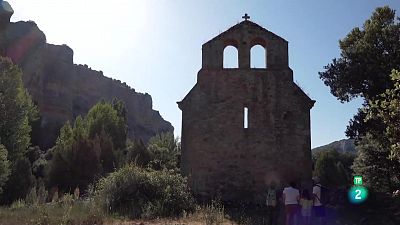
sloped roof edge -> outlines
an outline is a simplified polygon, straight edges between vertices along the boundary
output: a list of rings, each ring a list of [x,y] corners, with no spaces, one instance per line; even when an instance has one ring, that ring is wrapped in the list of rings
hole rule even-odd
[[[234,31],[235,30],[240,29],[243,25],[247,24],[261,30],[270,34],[271,34],[277,38],[282,40],[286,42],[288,42],[288,41],[272,32],[254,22],[247,20],[245,20],[229,28],[225,31],[221,33],[205,43],[204,44],[204,45],[209,43],[224,36],[229,33]]]

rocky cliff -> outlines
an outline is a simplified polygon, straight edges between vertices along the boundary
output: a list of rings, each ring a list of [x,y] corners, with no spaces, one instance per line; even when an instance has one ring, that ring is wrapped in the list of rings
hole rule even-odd
[[[40,121],[33,126],[33,143],[44,149],[51,147],[54,143],[61,127],[67,120],[73,121],[76,116],[86,114],[92,106],[102,99],[110,101],[115,97],[125,102],[128,114],[129,137],[141,138],[145,141],[156,134],[162,132],[172,132],[173,128],[171,124],[163,119],[158,112],[152,109],[152,99],[150,95],[135,92],[135,90],[124,83],[104,76],[102,72],[93,70],[86,65],[77,65],[73,63],[73,50],[65,45],[57,45],[47,44],[45,35],[33,21],[10,23],[10,18],[13,12],[8,3],[0,1],[0,54],[11,58],[14,63],[19,65],[23,72],[23,79],[25,86],[32,96],[40,111]]]

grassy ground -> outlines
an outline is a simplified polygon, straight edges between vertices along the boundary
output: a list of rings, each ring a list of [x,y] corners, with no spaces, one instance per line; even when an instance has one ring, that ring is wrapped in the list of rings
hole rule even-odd
[[[237,224],[224,217],[224,212],[216,210],[198,209],[195,213],[175,219],[173,218],[160,219],[132,220],[111,215],[105,215],[98,211],[90,209],[85,202],[80,202],[69,205],[62,205],[57,203],[32,206],[21,205],[16,207],[0,207],[0,225],[82,225],[156,225],[187,225],[220,224],[228,225]]]
[[[193,225],[264,225],[268,224],[268,218],[265,209],[259,208],[250,208],[242,207],[225,209],[221,206],[209,206],[198,208],[195,213],[178,218],[130,220],[113,215],[106,215],[98,210],[94,207],[90,206],[88,202],[79,201],[67,204],[56,203],[32,206],[28,206],[23,203],[19,204],[14,204],[10,207],[0,207],[0,225],[88,225]],[[352,205],[348,204],[334,207],[327,207],[326,210],[327,215],[326,220],[326,225],[396,225],[400,224],[400,200],[395,200],[382,196],[371,196],[371,200],[362,205]],[[282,206],[277,214],[278,225],[284,224],[284,211]]]

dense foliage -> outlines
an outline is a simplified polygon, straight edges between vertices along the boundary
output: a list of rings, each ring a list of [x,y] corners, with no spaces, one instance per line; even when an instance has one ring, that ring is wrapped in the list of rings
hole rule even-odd
[[[330,187],[345,187],[351,184],[352,174],[351,166],[352,166],[355,156],[355,155],[348,153],[340,153],[332,149],[327,149],[313,154],[314,168],[314,177],[319,177],[323,185]]]
[[[194,200],[190,193],[185,179],[178,174],[172,173],[168,171],[156,171],[149,169],[144,169],[132,164],[128,164],[119,170],[100,180],[97,185],[95,192],[95,197],[100,203],[105,210],[111,213],[115,213],[133,218],[138,218],[142,217],[151,218],[167,216],[178,216],[184,211],[189,212],[194,210]]]
[[[49,173],[49,185],[58,187],[65,191],[71,191],[78,187],[84,190],[91,183],[101,176],[115,170],[118,164],[117,159],[118,152],[125,148],[127,127],[125,122],[127,118],[123,118],[124,106],[119,100],[112,103],[101,101],[90,110],[85,118],[77,117],[72,128],[68,121],[60,132],[60,134],[52,151],[53,157],[50,164]]]
[[[376,100],[370,102],[370,107],[366,110],[367,114],[366,121],[373,120],[377,120],[381,121],[385,128],[383,133],[378,134],[376,138],[384,137],[390,151],[390,158],[400,163],[400,72],[393,69],[391,76],[392,80],[394,83],[394,87],[386,90],[383,94],[379,95]]]
[[[73,129],[68,123],[61,129],[60,135],[54,148],[53,157],[50,165],[49,178],[50,186],[57,186],[65,191],[69,191],[74,190],[77,186],[81,189],[85,189],[89,184],[95,180],[95,178],[101,174],[100,153],[100,149],[99,142],[88,138],[84,134],[81,126],[82,120],[81,118],[77,118]]]
[[[4,146],[1,148],[0,157],[2,161],[0,167],[0,184],[6,182],[1,199],[3,203],[9,203],[14,200],[25,196],[33,184],[30,161],[26,159],[26,153],[31,141],[30,135],[31,129],[30,123],[37,118],[37,110],[33,103],[31,98],[23,86],[21,70],[16,66],[7,58],[0,57],[0,144]],[[4,176],[9,173],[5,166],[7,163],[11,172],[9,176]],[[6,154],[7,158],[4,157]]]
[[[30,144],[30,136],[31,128],[29,123],[37,118],[37,110],[32,101],[30,96],[23,86],[21,70],[16,66],[7,58],[0,57],[0,134],[1,143],[4,145],[8,152],[8,159],[13,162],[20,157],[23,157]]]
[[[134,141],[127,140],[127,147],[123,150],[122,154],[119,155],[118,160],[120,166],[127,165],[125,164],[133,163],[139,166],[143,167],[147,167],[149,163],[153,158],[153,156],[149,151],[147,147],[142,140],[135,139]]]
[[[391,192],[400,186],[400,174],[397,172],[400,171],[400,73],[394,70],[391,75],[392,78],[395,84],[393,88],[387,89],[385,93],[379,95],[375,101],[370,101],[370,106],[364,109],[366,116],[366,121],[373,120],[379,120],[384,125],[385,129],[381,132],[375,132],[372,128],[359,144],[358,149],[359,154],[353,168],[356,174],[364,175],[366,178],[368,186],[375,190]]]
[[[29,192],[35,183],[35,179],[32,173],[31,169],[31,165],[29,161],[26,157],[21,157],[14,162],[11,170],[11,174],[4,189],[3,199],[2,197],[3,202],[9,204],[18,199],[23,199]]]
[[[150,139],[148,146],[148,151],[152,154],[152,158],[149,164],[151,168],[158,170],[166,169],[171,170],[179,170],[180,164],[179,159],[180,161],[181,148],[180,144],[179,139],[175,138],[172,133],[163,133],[157,135]]]
[[[92,138],[104,132],[111,138],[114,149],[122,149],[125,147],[127,136],[127,122],[125,105],[122,101],[114,99],[111,103],[107,103],[102,101],[91,108],[87,115],[85,119],[86,121],[88,136]]]
[[[367,136],[362,139],[357,147],[358,156],[355,160],[353,167],[354,173],[358,175],[362,175],[364,179],[366,185],[373,190],[381,192],[389,192],[393,190],[400,177],[398,171],[400,171],[400,164],[397,163],[389,158],[390,153],[389,149],[381,145],[378,140],[374,139],[369,133]]]

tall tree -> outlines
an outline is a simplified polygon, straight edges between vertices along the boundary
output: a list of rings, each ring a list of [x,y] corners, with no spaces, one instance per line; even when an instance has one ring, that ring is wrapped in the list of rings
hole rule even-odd
[[[8,157],[12,163],[13,162],[20,157],[23,157],[27,150],[30,144],[30,136],[31,128],[30,123],[37,118],[37,110],[33,103],[31,98],[23,85],[22,78],[22,71],[8,59],[0,56],[0,135],[1,143],[4,145],[8,152]]]
[[[366,116],[365,121],[380,121],[384,128],[381,133],[371,128],[360,143],[358,147],[359,154],[353,166],[355,173],[365,176],[368,184],[372,188],[379,191],[392,191],[400,186],[400,174],[397,172],[400,171],[400,73],[393,69],[391,76],[394,83],[394,87],[386,90],[386,92],[378,96],[374,101],[370,101],[368,106],[363,110]]]
[[[387,89],[385,93],[381,94],[375,101],[370,101],[370,107],[365,111],[367,112],[366,121],[374,120],[374,121],[378,120],[381,121],[385,128],[384,132],[376,135],[376,138],[381,138],[382,136],[387,139],[388,147],[390,150],[390,158],[399,162],[400,164],[400,72],[393,69],[391,76],[392,80],[394,83],[394,87],[390,89]]]
[[[37,118],[37,110],[32,101],[31,97],[23,86],[21,70],[8,59],[0,56],[0,141],[7,151],[7,157],[10,164],[11,173],[6,183],[2,197],[3,203],[9,203],[19,198],[24,198],[30,189],[34,182],[31,170],[31,164],[25,155],[30,144],[31,139],[30,135],[31,131],[30,123]]]
[[[92,182],[103,175],[114,171],[119,164],[118,159],[122,158],[126,143],[126,134],[127,130],[126,119],[126,112],[123,102],[116,100],[112,103],[101,101],[92,107],[84,118],[77,116],[73,127],[68,121],[60,131],[60,134],[53,149],[53,157],[49,166],[49,185],[58,187],[65,191],[72,190],[77,186],[84,189]]]
[[[331,93],[335,96],[342,102],[347,102],[357,97],[361,97],[365,100],[363,106],[368,107],[369,101],[374,99],[380,94],[384,93],[386,89],[392,88],[394,84],[389,75],[392,69],[400,69],[400,26],[399,19],[395,17],[395,11],[386,6],[385,7],[377,8],[371,17],[364,24],[362,28],[355,27],[344,39],[339,41],[341,52],[340,57],[333,59],[331,63],[325,66],[325,71],[319,73],[320,77],[324,82],[331,89]],[[366,131],[370,129],[375,129],[381,131],[385,128],[377,121],[369,120],[368,122],[364,121],[366,115],[361,109],[350,122],[346,134],[354,139],[365,135]]]
[[[85,119],[87,123],[88,133],[90,138],[94,138],[96,135],[100,135],[102,133],[103,129],[111,139],[115,148],[119,150],[123,149],[126,145],[127,129],[126,118],[126,114],[123,102],[115,101],[113,105],[107,102],[101,101],[90,109]]]
[[[168,169],[172,169],[179,170],[180,164],[181,146],[178,138],[174,138],[173,133],[162,133],[153,137],[149,140],[148,149],[152,156],[152,159],[149,164],[152,168],[157,170]]]
[[[87,128],[83,127],[84,121],[81,117],[77,117],[73,128],[68,122],[60,131],[60,135],[53,150],[53,157],[50,163],[49,174],[49,186],[58,186],[61,190],[68,191],[74,190],[77,186],[83,190],[87,187],[87,185],[94,181],[96,177],[99,177],[102,171],[100,160],[100,146],[98,138],[94,139],[89,139],[85,130]]]

